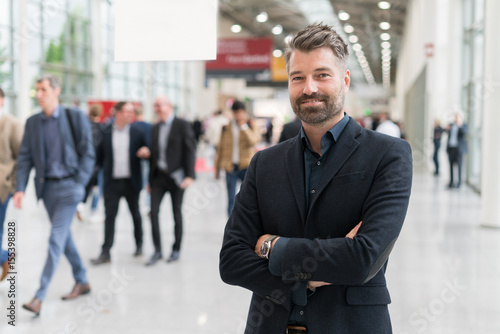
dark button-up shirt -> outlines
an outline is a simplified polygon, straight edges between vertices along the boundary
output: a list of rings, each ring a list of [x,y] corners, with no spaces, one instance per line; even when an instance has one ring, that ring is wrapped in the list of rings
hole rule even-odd
[[[69,176],[72,174],[64,164],[64,146],[59,127],[59,118],[63,109],[59,104],[50,117],[47,117],[45,113],[42,112],[42,126],[45,154],[45,177],[62,178]]]
[[[343,119],[334,126],[321,137],[321,155],[313,151],[302,127],[301,138],[304,151],[305,188],[307,205],[308,210],[319,183],[326,162],[330,155],[331,149],[338,140],[345,127],[349,121],[349,118],[345,113]],[[307,282],[301,281],[292,293],[291,299],[293,304],[289,320],[289,324],[307,326],[306,309],[308,294],[309,296],[313,293],[307,290]],[[276,241],[272,251],[269,262],[269,269],[273,275],[281,276],[281,263],[289,238],[281,237]]]

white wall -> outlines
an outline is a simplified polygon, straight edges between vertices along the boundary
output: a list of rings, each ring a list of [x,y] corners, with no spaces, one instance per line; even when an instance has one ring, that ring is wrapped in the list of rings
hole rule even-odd
[[[396,95],[393,104],[396,109],[405,110],[405,96],[419,75],[426,66],[426,109],[425,114],[420,116],[425,118],[425,143],[419,143],[424,149],[423,156],[430,156],[433,148],[431,143],[433,123],[435,118],[439,118],[443,122],[448,122],[453,112],[460,108],[462,54],[462,1],[454,0],[411,0],[408,5],[406,22],[403,42],[398,61],[397,76],[395,86]],[[426,57],[425,48],[426,43],[432,43],[434,47],[433,57]],[[417,125],[404,123],[406,128]]]

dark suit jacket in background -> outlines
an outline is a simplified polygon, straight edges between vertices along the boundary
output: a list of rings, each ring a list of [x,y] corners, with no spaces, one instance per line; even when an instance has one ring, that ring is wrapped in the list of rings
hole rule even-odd
[[[65,166],[74,171],[74,181],[85,188],[93,172],[95,161],[95,153],[92,138],[92,132],[90,122],[86,115],[78,109],[69,108],[71,119],[75,133],[76,144],[71,133],[71,129],[67,119],[65,109],[60,105],[58,105],[60,115],[58,119],[63,149],[63,159]],[[25,127],[25,132],[19,153],[17,171],[17,184],[16,191],[25,191],[28,181],[29,174],[32,167],[34,167],[36,172],[34,181],[38,200],[42,197],[45,178],[45,142],[42,130],[42,111],[28,118]],[[78,149],[78,155],[75,149]]]
[[[175,117],[173,120],[168,138],[168,140],[166,156],[169,173],[182,169],[184,173],[185,177],[195,178],[195,165],[196,143],[193,129],[191,124],[184,120]],[[158,123],[153,126],[151,152],[150,167],[149,182],[151,184],[158,171],[158,166],[157,166],[159,155],[158,139],[159,125]]]
[[[391,302],[385,279],[387,258],[401,230],[408,206],[412,179],[412,162],[410,145],[405,141],[364,129],[350,119],[339,139],[332,147],[316,192],[310,196],[310,209],[306,208],[303,147],[300,136],[257,153],[252,160],[226,227],[220,258],[220,271],[222,279],[227,283],[247,288],[253,292],[245,333],[284,333],[291,311],[291,293],[296,282],[325,281],[333,284],[318,288],[308,299],[306,309],[307,323],[310,334],[337,334],[392,333],[387,304]],[[281,265],[282,278],[270,273],[267,260],[262,259],[253,252],[258,238],[267,233],[291,238],[286,247]],[[363,222],[354,240],[344,236],[361,221]]]
[[[102,127],[102,141],[97,150],[97,164],[103,168],[103,190],[106,194],[107,191],[113,191],[111,184],[114,161],[113,156],[112,133],[113,124],[107,124]],[[147,145],[144,135],[141,129],[133,124],[131,124],[129,129],[130,133],[130,140],[129,149],[131,180],[134,190],[140,192],[143,186],[142,182],[141,163],[140,164],[141,159],[137,157],[136,152],[142,147]]]
[[[467,131],[468,133],[468,128],[466,124],[465,123],[460,127],[458,129],[458,136],[457,134],[458,140],[458,145],[459,153],[463,154],[467,152],[468,148],[466,139]],[[448,135],[447,148],[447,152],[449,148],[450,134],[450,130],[447,130]],[[454,124],[450,124],[451,127]]]
[[[280,133],[279,143],[292,138],[296,136],[300,131],[302,124],[300,119],[298,118],[297,118],[293,121],[289,122],[284,125],[281,134]]]

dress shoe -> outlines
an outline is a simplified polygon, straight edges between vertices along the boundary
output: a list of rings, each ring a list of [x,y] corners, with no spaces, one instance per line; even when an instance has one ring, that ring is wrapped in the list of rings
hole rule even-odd
[[[109,255],[101,254],[98,258],[94,259],[91,259],[91,263],[95,265],[103,264],[105,263],[109,263],[111,262],[110,257]]]
[[[144,254],[142,252],[142,247],[137,247],[136,252],[135,250],[134,257],[142,256],[140,255]]]
[[[76,283],[73,288],[73,289],[69,294],[62,296],[62,300],[68,300],[73,299],[81,295],[87,294],[91,292],[90,286],[88,283],[84,284],[80,283]]]
[[[162,258],[162,257],[161,253],[157,252],[155,252],[151,258],[146,264],[146,266],[151,266],[155,264],[158,260]]]
[[[166,261],[168,263],[174,262],[178,260],[180,256],[180,255],[179,251],[173,251],[170,256]]]
[[[41,300],[35,297],[36,298],[33,298],[31,302],[26,304],[23,304],[23,308],[29,311],[34,313],[38,316],[40,312],[41,308]]]

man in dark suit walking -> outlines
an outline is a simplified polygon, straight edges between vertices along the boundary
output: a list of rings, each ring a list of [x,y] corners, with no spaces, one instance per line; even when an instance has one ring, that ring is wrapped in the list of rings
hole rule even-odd
[[[344,99],[350,84],[350,73],[347,68],[348,48],[341,38],[329,25],[314,24],[299,32],[290,43],[285,55],[289,80],[289,91],[292,108],[302,122],[302,130],[295,138],[259,152],[253,158],[226,227],[220,257],[220,274],[225,283],[242,286],[253,292],[245,333],[299,333],[322,334],[345,333],[392,333],[387,304],[391,303],[385,280],[387,260],[402,227],[409,200],[412,175],[412,162],[410,146],[406,141],[364,129],[344,112]]]
[[[30,117],[26,122],[24,135],[18,157],[16,192],[13,197],[14,206],[20,209],[31,169],[35,168],[35,186],[38,199],[42,199],[47,210],[51,225],[48,255],[42,274],[39,288],[31,302],[23,305],[24,308],[38,315],[50,282],[57,267],[61,254],[64,253],[71,265],[74,278],[76,282],[71,293],[62,297],[63,300],[71,299],[90,292],[90,287],[87,280],[86,271],[72,238],[70,227],[78,203],[83,200],[85,189],[93,171],[95,162],[95,153],[93,148],[91,127],[88,118],[78,109],[66,109],[61,106],[58,99],[61,91],[59,80],[50,74],[37,80],[36,85],[36,98],[43,111]]]
[[[133,219],[136,248],[134,256],[142,256],[142,220],[139,208],[139,195],[142,188],[142,182],[141,161],[138,155],[142,152],[149,153],[143,132],[139,127],[131,125],[134,115],[134,106],[128,102],[118,102],[114,108],[114,122],[105,126],[103,130],[102,140],[97,150],[97,164],[103,168],[103,184],[105,215],[105,237],[100,256],[90,261],[94,264],[108,263],[111,259],[110,252],[114,240],[115,222],[121,197],[125,197]]]
[[[162,199],[166,192],[170,192],[174,219],[174,227],[175,241],[172,247],[172,253],[166,262],[171,262],[179,260],[183,229],[182,215],[181,210],[184,190],[193,183],[195,176],[195,160],[196,142],[193,129],[190,123],[175,117],[172,106],[167,97],[161,96],[156,98],[154,105],[158,123],[154,125],[152,133],[152,145],[151,149],[149,182],[151,194],[151,219],[153,240],[155,252],[146,265],[152,265],[162,258],[161,236],[159,225],[159,210]]]
[[[463,123],[463,119],[459,113],[456,113],[454,123],[450,124],[447,128],[448,136],[447,147],[447,151],[449,159],[450,169],[450,181],[448,187],[451,188],[460,188],[461,184],[462,176],[462,166],[463,156],[467,151],[467,146],[466,137],[468,129],[467,125]],[[458,174],[456,183],[454,183],[454,168],[456,165]]]

